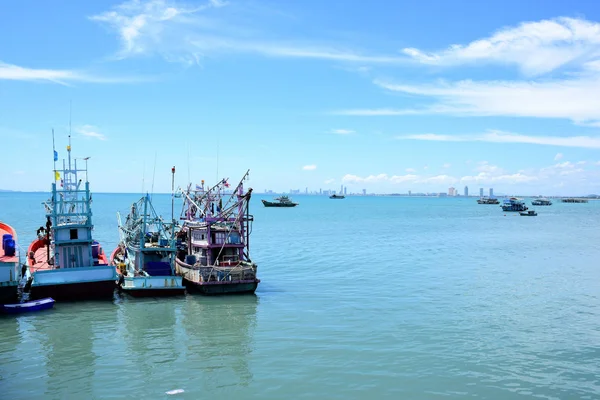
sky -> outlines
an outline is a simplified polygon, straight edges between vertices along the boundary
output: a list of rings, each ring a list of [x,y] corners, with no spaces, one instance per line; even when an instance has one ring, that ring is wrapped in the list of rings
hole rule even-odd
[[[474,193],[493,186],[495,193],[543,195],[581,195],[600,193],[600,3],[589,1],[434,1],[208,0],[190,1],[146,0],[115,1],[23,0],[0,3],[0,140],[4,163],[0,177],[0,190],[47,191],[53,181],[52,128],[60,160],[65,156],[70,131],[73,158],[89,157],[90,188],[96,192],[171,192],[171,166],[176,166],[175,186],[227,178],[234,183],[250,168],[248,185],[259,191],[338,189],[342,183],[352,192],[386,193],[445,192],[453,185],[461,194],[465,185]]]

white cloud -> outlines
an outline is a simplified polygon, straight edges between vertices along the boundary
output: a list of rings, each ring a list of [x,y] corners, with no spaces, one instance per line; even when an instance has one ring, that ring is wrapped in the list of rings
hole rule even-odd
[[[95,139],[102,140],[102,141],[106,140],[106,136],[98,131],[98,128],[94,126],[90,125],[83,125],[76,128],[75,129],[76,132],[85,137]]]
[[[563,154],[561,153],[557,153],[554,158],[555,161],[561,160],[563,158]]]
[[[512,143],[531,144],[568,147],[595,148],[600,148],[600,138],[585,136],[557,137],[553,136],[530,136],[506,132],[491,130],[483,134],[467,135],[452,135],[430,134],[400,135],[395,138],[402,140],[436,141],[447,142],[478,142],[501,143]]]
[[[301,168],[304,170],[316,170],[317,166],[315,165],[306,165]]]
[[[449,163],[444,163],[442,166],[443,169],[447,169],[451,167],[451,164]]]
[[[596,96],[600,89],[600,74],[592,76],[585,76],[561,80],[548,80],[540,82],[526,81],[486,81],[476,82],[468,80],[452,83],[440,82],[428,85],[414,85],[394,84],[378,80],[373,83],[388,90],[438,99],[438,103],[422,109],[347,110],[340,112],[346,115],[362,115],[366,116],[383,115],[428,114],[442,114],[460,116],[491,116],[557,118],[569,119],[577,123],[595,126],[600,123],[600,96]]]
[[[335,179],[328,179],[324,181],[324,184],[331,184],[335,182]]]
[[[140,78],[114,77],[105,77],[92,75],[78,71],[72,70],[39,69],[23,67],[5,63],[0,60],[0,80],[8,80],[50,82],[66,85],[71,82],[106,83],[124,83],[144,80]]]
[[[519,67],[524,74],[535,75],[546,73],[576,61],[585,61],[598,56],[600,49],[600,24],[582,19],[561,17],[555,19],[521,23],[519,26],[501,29],[489,37],[482,39],[476,40],[466,45],[454,44],[445,50],[429,53],[413,48],[404,48],[403,53],[421,63],[436,65],[458,65],[472,63],[493,63],[515,65]],[[594,68],[597,64],[589,63],[588,68]]]
[[[394,184],[413,183],[426,183],[424,184],[432,183],[437,184],[457,182],[457,179],[447,175],[443,175],[424,177],[415,174],[399,175],[390,175],[383,173],[376,175],[370,175],[363,177],[357,175],[347,174],[342,178],[342,182],[349,184],[388,183]]]
[[[409,173],[415,173],[416,171],[416,169],[412,168],[406,168],[406,170],[405,171]]]
[[[204,56],[222,53],[249,53],[272,57],[307,58],[349,62],[372,63],[400,63],[408,61],[404,56],[367,55],[337,46],[309,43],[296,40],[272,41],[273,34],[261,32],[260,28],[266,25],[265,21],[257,21],[257,16],[244,16],[243,7],[238,7],[229,13],[216,13],[219,7],[226,11],[228,3],[221,1],[211,1],[195,7],[176,6],[164,0],[152,0],[146,1],[132,0],[114,7],[109,11],[90,17],[90,19],[105,25],[117,34],[121,42],[121,49],[117,56],[123,58],[139,55],[158,54],[168,61],[197,65]],[[236,17],[227,23],[227,17]]]
[[[351,134],[355,132],[356,131],[345,129],[332,129],[330,132],[334,134],[345,135]]]

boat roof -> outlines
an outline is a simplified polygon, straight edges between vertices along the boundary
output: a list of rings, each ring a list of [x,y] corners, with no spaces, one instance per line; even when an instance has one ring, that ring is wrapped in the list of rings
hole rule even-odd
[[[9,225],[0,221],[0,238],[5,234],[9,234],[13,235],[13,239],[17,242],[17,235],[15,230]],[[3,251],[0,247],[0,263],[14,263],[19,261],[18,252],[18,248],[14,256],[5,256]]]

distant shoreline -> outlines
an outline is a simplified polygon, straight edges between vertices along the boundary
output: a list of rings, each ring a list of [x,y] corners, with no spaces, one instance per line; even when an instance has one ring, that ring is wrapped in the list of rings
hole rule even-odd
[[[348,194],[344,197],[399,197],[422,198],[435,198],[454,199],[458,198],[473,199],[478,199],[482,197],[478,196],[451,196],[435,194],[378,194],[372,193],[370,194]],[[555,195],[542,196],[536,195],[502,195],[498,194],[492,198],[508,198],[512,197],[521,198],[537,198],[560,199],[566,199],[571,198],[575,199],[600,200],[600,195],[589,195],[583,196],[563,195],[565,196]],[[312,194],[300,193],[296,194],[282,193],[264,193],[254,192],[253,195],[258,196],[279,196],[284,195],[306,197],[329,197],[329,194]],[[6,190],[0,189],[0,194],[3,193],[9,194],[14,193],[45,193],[49,195],[50,191],[26,191]],[[106,194],[129,195],[142,194],[138,192],[106,192],[94,191],[93,194]],[[171,195],[171,192],[156,192],[153,194],[162,195]],[[484,198],[488,198],[490,196],[483,196]]]

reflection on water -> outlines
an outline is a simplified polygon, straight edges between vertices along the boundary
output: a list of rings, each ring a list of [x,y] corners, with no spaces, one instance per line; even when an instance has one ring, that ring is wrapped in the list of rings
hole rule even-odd
[[[257,295],[243,295],[245,296],[211,297],[198,299],[190,296],[187,305],[183,310],[183,326],[189,339],[187,343],[187,358],[191,368],[195,373],[195,384],[200,386],[211,394],[223,389],[240,386],[245,387],[254,379],[248,364],[248,360],[253,350],[253,341],[256,318],[256,311],[259,301]]]

